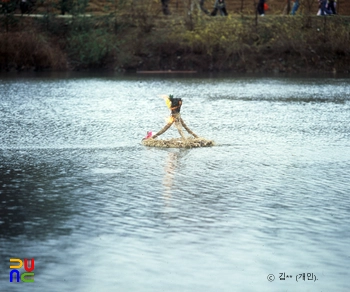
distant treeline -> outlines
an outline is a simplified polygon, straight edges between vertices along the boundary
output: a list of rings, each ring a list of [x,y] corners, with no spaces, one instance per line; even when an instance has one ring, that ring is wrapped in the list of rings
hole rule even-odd
[[[350,17],[342,16],[322,17],[309,14],[290,16],[259,17],[255,15],[234,15],[210,17],[201,11],[200,7],[193,7],[192,13],[164,16],[159,2],[141,1],[137,6],[128,1],[110,1],[104,13],[87,16],[88,1],[76,1],[69,14],[61,15],[59,8],[43,10],[40,17],[15,16],[15,12],[1,10],[0,19],[0,71],[25,70],[70,70],[101,69],[122,71],[127,70],[187,70],[210,71],[265,72],[348,72],[350,67]]]

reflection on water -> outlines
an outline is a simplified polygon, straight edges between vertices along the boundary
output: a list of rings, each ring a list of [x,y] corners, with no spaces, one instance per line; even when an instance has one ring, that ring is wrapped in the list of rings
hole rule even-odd
[[[223,76],[215,77],[169,77],[53,75],[46,77],[0,78],[0,272],[0,287],[8,291],[30,291],[158,291],[349,291],[348,250],[350,201],[348,197],[350,183],[350,113],[349,78]],[[197,134],[216,141],[217,147],[197,149],[168,149],[146,148],[139,142],[148,130],[156,131],[163,127],[168,110],[157,95],[173,93],[183,98],[182,116]],[[35,283],[8,283],[9,257],[35,258]],[[295,282],[295,276],[301,273],[315,273],[317,282]],[[280,272],[293,275],[292,280],[279,281]],[[172,127],[163,137],[179,136],[177,130]],[[267,274],[275,274],[276,281],[269,283]]]
[[[173,150],[168,152],[165,162],[163,183],[162,181],[164,191],[163,192],[163,196],[164,200],[166,203],[166,205],[169,205],[171,201],[172,197],[172,192],[174,188],[174,179],[176,175],[178,166],[178,160],[187,155],[189,150],[185,149],[176,149],[178,150]]]
[[[165,200],[165,201],[169,202],[171,198],[171,191],[173,187],[173,183],[176,167],[177,160],[178,156],[178,153],[174,152],[169,152],[166,161],[165,169],[165,173],[163,181],[164,191],[163,196]]]

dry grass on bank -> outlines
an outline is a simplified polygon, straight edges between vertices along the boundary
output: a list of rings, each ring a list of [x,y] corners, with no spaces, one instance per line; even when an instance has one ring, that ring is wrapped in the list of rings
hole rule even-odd
[[[67,60],[65,55],[58,44],[53,41],[53,39],[49,38],[35,30],[29,31],[21,31],[11,32],[10,34],[4,33],[0,33],[0,68],[6,66],[10,68],[15,68],[18,70],[40,70],[48,68],[55,70],[61,70],[66,69]]]

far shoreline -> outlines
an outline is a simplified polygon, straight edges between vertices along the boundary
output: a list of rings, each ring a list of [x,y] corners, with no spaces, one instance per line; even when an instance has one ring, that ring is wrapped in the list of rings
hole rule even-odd
[[[308,15],[291,17],[278,15],[256,18],[252,15],[204,18],[200,17],[190,19],[176,17],[170,21],[163,17],[153,18],[147,14],[135,19],[128,15],[122,16],[105,15],[84,17],[77,15],[63,17],[47,15],[43,18],[31,17],[2,17],[1,21],[7,20],[6,25],[0,32],[0,72],[53,71],[80,71],[93,70],[111,72],[144,72],[161,71],[167,74],[172,71],[216,72],[245,74],[334,73],[350,74],[350,17],[346,16],[321,17]]]

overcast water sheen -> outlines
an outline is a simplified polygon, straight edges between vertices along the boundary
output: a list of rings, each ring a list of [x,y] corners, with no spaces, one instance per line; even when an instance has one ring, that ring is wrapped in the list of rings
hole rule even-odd
[[[323,76],[284,77],[280,76],[170,76],[59,74],[44,74],[31,75],[0,75],[0,291],[60,292],[65,291],[92,292],[99,291],[216,291],[350,291],[349,274],[350,250],[350,81],[349,77]],[[216,147],[196,149],[161,149],[144,147],[140,142],[149,130],[156,132],[165,125],[169,112],[159,95],[171,93],[183,99],[182,118],[196,134],[216,141]],[[9,283],[10,257],[35,259],[35,283]],[[177,130],[172,128],[159,138],[178,137]],[[301,273],[312,273],[313,280],[303,279]],[[272,283],[267,280],[269,274],[276,276]],[[286,280],[278,279],[284,271]]]

